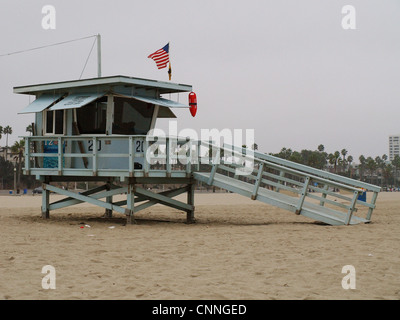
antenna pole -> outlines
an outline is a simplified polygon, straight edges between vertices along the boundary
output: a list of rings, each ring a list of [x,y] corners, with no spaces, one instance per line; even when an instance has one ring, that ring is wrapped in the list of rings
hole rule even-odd
[[[101,35],[99,34],[97,34],[97,52],[98,72],[98,76],[100,79],[101,75]]]

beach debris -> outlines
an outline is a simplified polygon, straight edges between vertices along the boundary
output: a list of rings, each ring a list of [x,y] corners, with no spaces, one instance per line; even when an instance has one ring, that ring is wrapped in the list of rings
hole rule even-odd
[[[91,226],[87,224],[85,224],[85,227],[90,228]]]
[[[116,227],[114,226],[111,226],[107,228],[111,229],[114,229]]]
[[[370,253],[367,255],[371,257],[374,255]]]

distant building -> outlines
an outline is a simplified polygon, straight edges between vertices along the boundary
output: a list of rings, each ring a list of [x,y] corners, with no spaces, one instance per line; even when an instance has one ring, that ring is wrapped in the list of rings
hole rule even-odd
[[[392,161],[396,155],[400,156],[400,133],[399,135],[395,135],[389,136],[389,161]]]

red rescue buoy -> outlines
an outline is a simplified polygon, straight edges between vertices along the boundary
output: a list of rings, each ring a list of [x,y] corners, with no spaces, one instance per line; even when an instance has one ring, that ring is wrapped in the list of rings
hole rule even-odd
[[[194,92],[190,92],[189,96],[189,100],[190,112],[194,118],[197,112],[197,98],[195,93]]]

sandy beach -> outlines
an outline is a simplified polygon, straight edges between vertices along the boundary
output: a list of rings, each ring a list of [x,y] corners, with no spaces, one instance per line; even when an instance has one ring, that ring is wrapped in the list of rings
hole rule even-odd
[[[283,299],[400,299],[400,192],[383,192],[378,195],[377,207],[372,217],[372,223],[350,226],[328,226],[289,212],[230,193],[202,193],[195,196],[196,216],[197,224],[185,224],[186,214],[170,208],[158,205],[137,213],[138,224],[124,225],[125,217],[115,212],[113,219],[103,219],[103,209],[86,204],[53,211],[49,220],[40,218],[41,196],[0,196],[0,234],[2,243],[0,253],[0,299],[121,299],[244,299],[260,300]],[[42,267],[46,265],[54,266],[56,273],[56,289],[42,289]],[[350,264],[355,268],[356,289],[342,288],[342,267]],[[57,200],[61,196],[52,196],[51,201]]]

